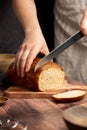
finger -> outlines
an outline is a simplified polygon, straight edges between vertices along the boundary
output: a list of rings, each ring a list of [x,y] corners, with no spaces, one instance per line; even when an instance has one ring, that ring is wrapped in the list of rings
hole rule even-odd
[[[36,48],[33,48],[33,49],[32,48],[27,58],[27,61],[26,61],[25,72],[28,72],[30,68],[32,63],[33,63],[33,60],[34,60],[38,53],[40,52],[46,55],[49,54],[49,50],[46,44],[45,44],[45,46],[42,48],[42,50],[40,49],[40,46]],[[41,51],[40,51],[41,50]]]
[[[20,68],[20,73],[21,77],[24,77],[25,71],[25,67],[28,55],[29,55],[30,50],[29,49],[25,49],[20,58],[20,64],[19,62],[20,66],[19,64]]]
[[[42,53],[45,55],[48,55],[49,54],[49,50],[47,49],[42,49],[41,52]]]
[[[16,55],[15,62],[15,66],[17,70],[18,76],[20,76],[20,59],[22,55],[23,51],[21,48],[22,47],[20,47]]]
[[[26,64],[25,67],[25,72],[28,72],[31,67],[31,66],[33,62],[33,61],[38,53],[38,49],[34,48],[33,50],[32,48],[27,58]]]
[[[41,54],[42,53],[46,55],[49,54],[49,50],[46,44],[41,50]]]

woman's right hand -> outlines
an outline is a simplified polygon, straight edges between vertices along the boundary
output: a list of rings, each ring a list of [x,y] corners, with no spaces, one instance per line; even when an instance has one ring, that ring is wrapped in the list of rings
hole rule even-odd
[[[87,9],[85,9],[82,19],[80,25],[81,30],[86,37],[87,35]]]

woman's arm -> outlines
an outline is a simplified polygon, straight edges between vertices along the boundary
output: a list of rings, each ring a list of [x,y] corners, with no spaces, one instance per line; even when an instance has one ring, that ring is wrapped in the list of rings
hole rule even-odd
[[[13,4],[14,11],[20,22],[24,30],[25,34],[25,38],[16,55],[15,64],[17,68],[18,75],[22,77],[24,76],[25,72],[27,72],[30,68],[33,61],[37,54],[40,52],[46,55],[46,54],[50,53],[49,52],[45,39],[43,35],[38,21],[36,8],[34,0],[12,0]]]

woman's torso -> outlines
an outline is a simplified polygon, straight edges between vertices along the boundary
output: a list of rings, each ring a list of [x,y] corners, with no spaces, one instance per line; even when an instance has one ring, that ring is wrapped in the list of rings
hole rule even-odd
[[[56,0],[55,3],[54,9],[55,19],[55,23],[54,21],[55,27],[55,47],[59,44],[65,40],[74,33],[80,29],[80,23],[84,10],[87,6],[87,0]],[[87,38],[82,38],[84,39],[80,40],[67,49],[62,53],[58,56],[56,58],[56,62],[57,62],[63,67],[67,74],[69,76],[73,77],[73,78],[82,82],[87,83],[87,66],[86,68],[87,64]]]

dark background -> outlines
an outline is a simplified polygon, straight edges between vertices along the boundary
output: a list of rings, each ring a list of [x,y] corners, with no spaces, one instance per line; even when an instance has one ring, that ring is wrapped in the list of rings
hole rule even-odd
[[[13,11],[11,0],[0,0],[0,53],[16,53],[20,45],[23,41],[24,37],[24,33],[20,24]],[[54,0],[35,0],[36,5],[37,9],[37,13],[40,25],[42,29],[42,31],[44,35],[48,45],[49,49],[52,50],[54,46],[54,30],[53,28],[54,24],[53,20],[54,22],[53,8],[54,4]]]
[[[37,9],[38,17],[42,30],[46,40],[48,44],[49,49],[52,50],[54,47],[54,16],[53,12],[54,2],[56,0],[35,0]]]

